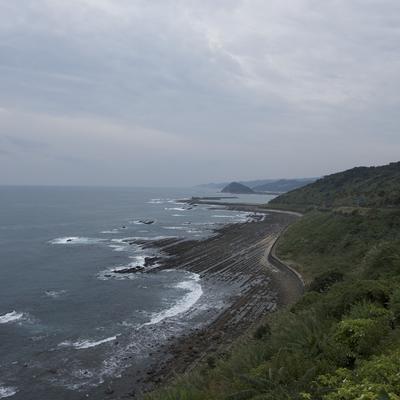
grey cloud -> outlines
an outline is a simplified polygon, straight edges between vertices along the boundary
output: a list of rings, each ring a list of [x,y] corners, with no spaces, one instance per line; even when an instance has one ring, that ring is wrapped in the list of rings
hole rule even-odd
[[[92,174],[102,173],[110,184],[119,173],[123,183],[129,179],[127,169],[136,167],[135,161],[118,158],[124,147],[135,145],[135,154],[146,152],[158,166],[176,164],[169,174],[168,183],[175,184],[237,177],[242,178],[277,176],[319,175],[356,164],[370,164],[392,161],[400,151],[399,121],[397,115],[399,103],[400,31],[400,5],[397,0],[342,0],[331,2],[304,0],[292,2],[253,0],[194,1],[172,0],[138,1],[116,0],[72,0],[64,3],[47,0],[22,0],[0,3],[0,107],[10,111],[3,126],[17,136],[22,130],[24,139],[50,144],[48,170],[58,160],[70,165],[78,180],[83,179],[61,144],[68,143],[66,126],[72,128],[71,139],[87,145],[92,140],[93,149],[79,149],[77,157],[93,166]],[[95,137],[102,137],[101,124],[106,124],[108,147],[116,153],[106,154]],[[143,177],[136,177],[136,182],[147,181],[158,183],[157,170],[149,168]],[[41,152],[40,147],[31,146],[32,160]],[[113,127],[119,131],[115,144],[111,139]],[[104,169],[110,165],[115,171],[106,175]]]

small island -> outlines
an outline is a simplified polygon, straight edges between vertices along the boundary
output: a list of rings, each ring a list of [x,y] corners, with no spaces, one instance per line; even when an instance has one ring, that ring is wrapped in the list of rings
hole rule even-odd
[[[247,186],[243,184],[236,182],[232,182],[221,190],[222,193],[241,194],[253,194],[257,193],[254,190]]]

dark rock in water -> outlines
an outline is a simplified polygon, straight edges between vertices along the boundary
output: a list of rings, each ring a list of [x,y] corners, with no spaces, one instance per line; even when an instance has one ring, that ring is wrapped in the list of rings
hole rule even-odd
[[[113,273],[121,274],[125,274],[141,272],[144,271],[145,268],[141,266],[136,266],[132,267],[129,267],[121,269],[115,270],[113,270]]]
[[[67,239],[66,242],[72,242],[72,239]]]
[[[156,221],[152,220],[139,220],[139,222],[143,224],[150,225],[154,223]]]
[[[56,368],[52,368],[47,371],[51,374],[57,374],[58,372]]]
[[[148,267],[153,266],[161,259],[158,257],[145,257],[144,262],[144,267]]]
[[[122,226],[122,229],[126,229],[126,226]]]
[[[221,190],[222,193],[242,194],[254,194],[255,192],[250,188],[240,183],[236,182],[232,182]]]
[[[110,387],[112,386],[108,386],[106,390],[105,389],[105,394],[110,395],[114,393],[114,390]]]

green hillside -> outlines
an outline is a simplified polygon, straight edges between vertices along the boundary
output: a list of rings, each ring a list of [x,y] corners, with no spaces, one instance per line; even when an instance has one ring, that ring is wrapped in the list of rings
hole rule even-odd
[[[345,206],[354,207],[400,207],[400,162],[395,162],[388,165],[376,167],[359,167],[324,177],[311,184],[284,194],[272,200],[270,204],[274,206],[287,206],[298,209],[306,209],[310,207],[319,207],[328,208]]]
[[[215,355],[216,361],[211,364],[206,363],[193,372],[179,377],[172,385],[148,396],[148,400],[382,400],[400,400],[400,210],[369,209],[351,213],[334,211],[312,211],[292,225],[283,236],[278,247],[279,256],[301,272],[308,283],[305,295],[290,309],[282,310],[259,322],[259,327],[250,335],[243,337],[229,354]]]
[[[315,183],[282,196],[273,202],[279,207],[311,209],[288,229],[279,240],[277,251],[278,256],[302,274],[307,286],[304,296],[289,309],[283,309],[258,322],[258,328],[242,338],[230,352],[215,355],[215,362],[201,364],[195,371],[179,377],[169,386],[147,396],[149,400],[387,400],[400,400],[400,206],[400,162],[383,167],[354,169],[326,177]]]

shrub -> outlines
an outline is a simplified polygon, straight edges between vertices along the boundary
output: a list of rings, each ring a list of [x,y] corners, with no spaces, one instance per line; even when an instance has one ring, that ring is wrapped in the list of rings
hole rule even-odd
[[[331,350],[333,350],[332,356],[337,361],[338,365],[349,366],[353,366],[356,359],[360,357],[366,357],[372,354],[373,350],[387,331],[388,331],[388,327],[383,325],[377,320],[362,318],[358,319],[346,319],[339,322],[334,329],[332,337],[332,346]]]
[[[395,289],[397,290],[394,290],[390,298],[389,305],[391,311],[392,311],[394,318],[395,322],[398,323],[400,322],[400,289]]]
[[[376,356],[369,360],[361,362],[359,367],[354,372],[343,368],[336,370],[334,374],[323,375],[318,378],[315,383],[315,391],[313,394],[324,400],[396,400],[400,399],[400,353],[398,350],[387,355]],[[311,399],[311,393],[307,393],[302,397]]]
[[[372,248],[366,256],[364,261],[365,267],[365,275],[370,279],[376,279],[380,277],[388,277],[400,274],[400,241],[396,241],[388,242],[384,242]]]
[[[260,340],[265,338],[269,337],[271,333],[271,329],[269,325],[266,323],[263,324],[257,327],[253,334],[254,339]]]
[[[346,317],[350,319],[366,319],[371,318],[369,319],[379,320],[381,324],[388,326],[393,317],[392,312],[378,304],[372,303],[368,301],[364,300],[363,301],[355,304],[347,315]]]
[[[353,305],[364,300],[384,306],[388,304],[390,298],[391,288],[387,281],[360,280],[356,282],[346,282],[335,285],[326,295],[322,305],[324,313],[331,315],[336,318],[339,318],[350,310]]]
[[[332,285],[343,280],[344,275],[340,272],[336,271],[329,271],[317,276],[311,283],[309,286],[309,290],[317,292],[322,293],[326,292]]]

